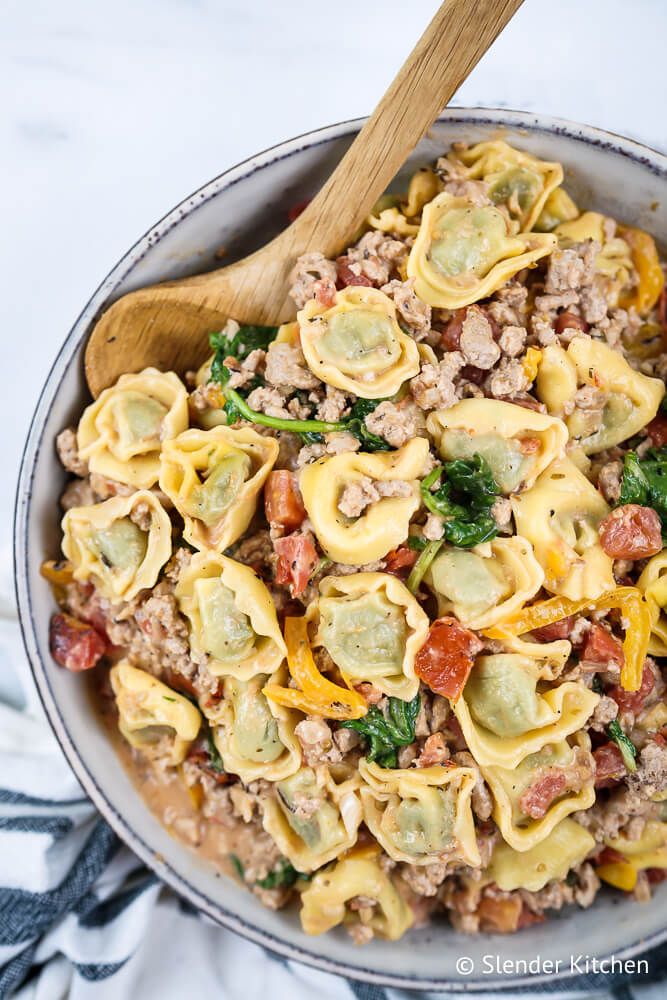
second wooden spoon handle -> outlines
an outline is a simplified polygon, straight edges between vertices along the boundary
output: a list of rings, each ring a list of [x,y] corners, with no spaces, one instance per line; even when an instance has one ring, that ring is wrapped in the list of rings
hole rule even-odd
[[[320,250],[327,256],[338,253],[355,231],[359,220],[369,214],[378,197],[387,187],[426,131],[521,5],[524,0],[445,0],[359,135],[324,186],[292,227],[295,247]],[[306,234],[308,230],[316,234],[317,247],[311,246]],[[319,224],[322,219],[328,220],[326,227]]]

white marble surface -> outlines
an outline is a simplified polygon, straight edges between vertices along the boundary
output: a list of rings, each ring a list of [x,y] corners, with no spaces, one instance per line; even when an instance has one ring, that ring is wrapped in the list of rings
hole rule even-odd
[[[332,5],[303,0],[61,0],[3,0],[0,40],[0,172],[4,191],[1,249],[3,378],[0,396],[0,454],[5,475],[0,479],[0,594],[7,594],[14,480],[23,437],[38,393],[58,346],[90,293],[129,245],[182,197],[236,161],[296,133],[369,112],[437,6],[437,0],[340,0]],[[527,0],[521,11],[458,94],[456,103],[530,109],[599,125],[667,149],[664,72],[667,1],[655,0]]]

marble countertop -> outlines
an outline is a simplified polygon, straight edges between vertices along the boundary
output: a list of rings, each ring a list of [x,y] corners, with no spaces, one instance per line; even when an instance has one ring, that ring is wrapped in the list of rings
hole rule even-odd
[[[40,387],[61,341],[93,289],[134,240],[185,195],[240,159],[290,136],[370,111],[439,3],[435,0],[385,0],[362,4],[353,0],[322,6],[299,0],[118,0],[112,5],[79,0],[4,0],[0,49],[0,133],[2,137],[3,237],[0,241],[0,272],[4,279],[2,338],[4,367],[0,452],[5,473],[0,482],[0,596],[9,594],[11,523],[15,475],[24,436]],[[662,0],[526,0],[523,8],[457,95],[455,104],[528,109],[589,123],[635,137],[667,151],[667,119],[664,114],[664,42],[667,32],[667,4]]]

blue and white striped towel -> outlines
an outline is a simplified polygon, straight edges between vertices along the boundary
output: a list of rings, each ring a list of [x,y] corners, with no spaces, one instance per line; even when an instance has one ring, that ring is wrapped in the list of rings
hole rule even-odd
[[[203,918],[159,882],[123,845],[87,800],[64,759],[44,717],[28,673],[12,602],[0,598],[0,913],[0,997],[13,996],[25,1000],[182,1000],[186,997],[213,997],[225,1000],[264,1000],[269,991],[280,1000],[312,1000],[407,1000],[408,993],[355,983],[279,958]],[[566,996],[614,997],[618,1000],[663,1000],[667,992],[667,947],[651,957],[652,985],[634,986],[615,977],[600,975],[569,984]],[[19,710],[8,703],[18,686],[24,693],[25,706]],[[526,997],[551,992],[546,988],[511,994]]]

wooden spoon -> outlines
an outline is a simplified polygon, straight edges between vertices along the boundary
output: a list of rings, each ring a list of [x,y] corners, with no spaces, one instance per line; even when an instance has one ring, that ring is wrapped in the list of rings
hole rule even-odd
[[[209,352],[207,334],[220,328],[230,316],[243,323],[274,325],[294,317],[295,308],[287,296],[289,274],[298,255],[319,249],[326,257],[336,257],[355,237],[372,208],[423,135],[520,6],[523,0],[445,0],[377,107],[325,185],[291,226],[260,250],[232,265],[200,275],[152,286],[124,295],[105,312],[92,332],[86,348],[85,367],[89,387],[94,396],[126,372],[138,371],[149,365],[180,372],[199,367]]]

